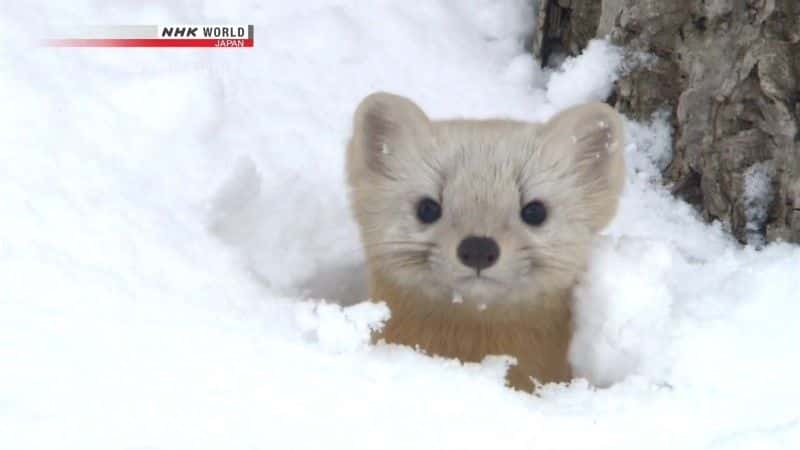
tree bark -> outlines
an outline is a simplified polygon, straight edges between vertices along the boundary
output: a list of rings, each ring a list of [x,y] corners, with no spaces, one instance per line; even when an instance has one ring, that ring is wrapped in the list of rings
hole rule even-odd
[[[592,37],[607,37],[632,55],[643,52],[653,55],[650,62],[633,68],[620,79],[609,102],[634,119],[649,119],[654,112],[663,109],[670,111],[674,129],[673,160],[663,175],[676,195],[695,205],[707,220],[721,219],[741,242],[757,240],[800,242],[800,1],[790,0],[541,0],[539,24],[532,48],[546,66],[556,53],[578,54]],[[758,176],[767,189],[752,189]]]

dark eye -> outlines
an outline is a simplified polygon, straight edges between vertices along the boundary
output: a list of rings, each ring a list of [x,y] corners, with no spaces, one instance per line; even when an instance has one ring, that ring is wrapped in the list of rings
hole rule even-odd
[[[543,202],[537,200],[533,200],[524,206],[521,211],[521,217],[524,222],[530,225],[535,226],[541,225],[547,219],[547,209]]]
[[[437,221],[441,216],[441,206],[434,200],[428,197],[425,197],[418,202],[416,211],[417,217],[422,223],[429,224]]]

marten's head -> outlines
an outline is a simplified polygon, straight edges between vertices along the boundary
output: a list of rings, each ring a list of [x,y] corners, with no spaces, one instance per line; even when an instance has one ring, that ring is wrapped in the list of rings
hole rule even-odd
[[[354,131],[348,150],[347,168],[353,203],[373,277],[378,276],[411,293],[433,299],[459,297],[471,303],[488,304],[494,301],[520,301],[571,287],[585,267],[593,237],[614,217],[624,178],[623,131],[620,116],[606,104],[592,103],[567,109],[544,124],[500,120],[474,121],[463,120],[431,121],[419,107],[404,97],[378,92],[365,98],[355,112]]]

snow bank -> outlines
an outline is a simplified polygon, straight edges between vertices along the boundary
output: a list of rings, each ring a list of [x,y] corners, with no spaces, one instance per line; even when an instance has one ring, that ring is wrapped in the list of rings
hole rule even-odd
[[[399,0],[368,2],[318,0],[302,2],[118,4],[113,8],[94,2],[7,5],[0,22],[5,38],[58,23],[253,22],[256,26],[256,47],[248,50],[152,50],[1,48],[0,69],[0,217],[0,449],[397,448],[800,448],[800,362],[795,358],[800,310],[800,249],[785,244],[741,249],[716,225],[705,225],[661,188],[657,169],[669,160],[669,127],[657,115],[650,124],[629,124],[629,179],[619,216],[597,247],[593,266],[577,293],[576,333],[570,356],[583,381],[544,386],[537,397],[511,391],[501,385],[507,360],[498,356],[478,365],[427,357],[404,347],[367,345],[368,332],[388,316],[385,307],[363,303],[362,256],[346,205],[341,163],[352,110],[361,97],[380,88],[413,97],[433,116],[507,116],[538,121],[573,103],[604,97],[618,72],[619,52],[600,41],[556,72],[542,71],[522,47],[533,22],[533,8],[524,0],[432,1],[413,5]],[[355,305],[344,307],[308,298],[325,298]]]

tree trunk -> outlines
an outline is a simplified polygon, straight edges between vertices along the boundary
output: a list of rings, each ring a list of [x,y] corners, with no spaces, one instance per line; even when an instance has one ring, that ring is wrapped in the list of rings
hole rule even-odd
[[[641,51],[653,55],[653,62],[635,68],[620,78],[610,102],[633,119],[648,119],[656,111],[666,108],[671,113],[674,136],[673,160],[664,175],[676,195],[695,205],[707,220],[722,219],[741,242],[785,240],[800,242],[800,45],[800,1],[789,0],[541,0],[538,30],[533,42],[533,49],[546,65],[557,53],[578,54],[590,38],[608,36],[612,42],[627,49],[631,55]]]

